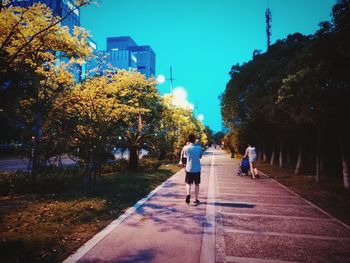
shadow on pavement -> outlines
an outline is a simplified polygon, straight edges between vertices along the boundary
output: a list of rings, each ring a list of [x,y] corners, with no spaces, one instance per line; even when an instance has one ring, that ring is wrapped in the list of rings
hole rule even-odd
[[[230,203],[220,202],[210,203],[204,202],[201,202],[195,206],[202,205],[210,205],[226,207],[237,208],[254,208],[255,206],[255,205],[240,203]]]
[[[155,257],[156,253],[154,249],[149,249],[145,250],[141,250],[137,251],[133,254],[118,256],[118,258],[114,259],[113,258],[106,260],[96,259],[82,260],[78,262],[80,263],[129,263],[134,263],[147,262],[151,262]]]

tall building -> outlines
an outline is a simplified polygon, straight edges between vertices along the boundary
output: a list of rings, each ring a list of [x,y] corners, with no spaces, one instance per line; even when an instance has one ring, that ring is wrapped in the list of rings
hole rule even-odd
[[[63,27],[64,26],[68,26],[68,28],[72,30],[75,26],[80,26],[80,11],[78,7],[74,5],[74,1],[70,0],[14,0],[10,3],[16,5],[23,7],[27,7],[32,5],[35,3],[44,3],[45,5],[51,9],[54,16],[58,16],[62,18],[65,17],[65,18],[62,22]]]
[[[107,52],[112,51],[110,50],[115,50],[124,49],[122,50],[128,49],[128,48],[133,46],[137,46],[136,42],[130,37],[128,36],[124,36],[126,37],[108,37],[107,40]]]
[[[74,0],[13,0],[9,3],[17,6],[26,7],[30,6],[36,3],[42,3],[49,7],[52,11],[53,16],[58,16],[64,18],[61,23],[62,26],[67,26],[70,30],[72,32],[75,26],[80,26],[80,12],[79,8],[74,4]],[[71,71],[74,75],[76,80],[80,81],[85,78],[86,74],[85,69],[85,65],[81,66],[77,64],[72,67],[72,71]],[[96,43],[90,38],[87,38],[88,45],[94,50],[98,49]],[[59,52],[61,53],[56,54],[58,61],[68,61],[67,57],[65,57],[63,53]]]
[[[148,78],[152,76],[155,76],[155,54],[151,47],[147,45],[145,46],[133,46],[128,48],[131,52],[131,56],[136,58],[136,67],[139,72],[147,76]]]
[[[107,38],[107,44],[108,62],[114,67],[128,70],[133,68],[143,74],[148,78],[155,75],[155,54],[150,46],[138,46],[132,38],[128,36],[121,37],[111,37]]]

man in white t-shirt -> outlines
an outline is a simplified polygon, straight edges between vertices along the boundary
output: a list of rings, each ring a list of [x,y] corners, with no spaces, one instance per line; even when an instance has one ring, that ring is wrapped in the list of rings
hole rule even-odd
[[[186,165],[186,176],[185,180],[186,186],[186,198],[185,200],[188,205],[190,202],[190,196],[191,186],[194,182],[195,186],[195,199],[194,203],[196,203],[196,204],[200,202],[198,199],[199,189],[200,180],[201,168],[200,158],[202,157],[202,149],[200,145],[196,144],[195,143],[196,138],[194,134],[190,134],[189,137],[190,144],[186,149],[187,162]]]
[[[183,146],[180,156],[180,160],[179,164],[183,164],[181,165],[186,166],[187,160],[186,150],[187,148],[190,144],[190,142],[186,142],[186,144],[187,145]]]

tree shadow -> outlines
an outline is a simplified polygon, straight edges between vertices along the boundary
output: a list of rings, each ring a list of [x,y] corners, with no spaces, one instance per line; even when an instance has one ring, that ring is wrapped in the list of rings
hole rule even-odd
[[[118,258],[117,259],[113,259],[103,260],[98,259],[80,260],[79,263],[129,263],[133,263],[150,262],[154,259],[156,254],[156,250],[154,249],[142,249],[144,250],[139,250],[134,253],[131,254],[118,256]]]
[[[203,205],[211,205],[224,207],[239,208],[253,208],[256,206],[254,205],[242,203],[237,203],[221,202],[207,203],[209,202],[201,202],[197,204],[196,205],[196,206]]]

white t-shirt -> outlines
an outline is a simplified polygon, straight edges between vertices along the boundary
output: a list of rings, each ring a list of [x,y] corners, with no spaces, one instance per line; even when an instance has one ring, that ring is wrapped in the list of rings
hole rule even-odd
[[[246,148],[246,151],[245,156],[248,156],[249,160],[249,162],[256,162],[257,158],[256,149],[257,148],[253,147],[250,146]]]
[[[187,158],[186,151],[186,150],[189,146],[190,145],[187,145],[183,146],[180,156],[180,160],[182,158]]]
[[[185,153],[187,157],[186,171],[189,172],[194,172],[192,173],[200,172],[201,170],[200,158],[202,157],[202,150],[201,146],[192,143],[185,149]]]

